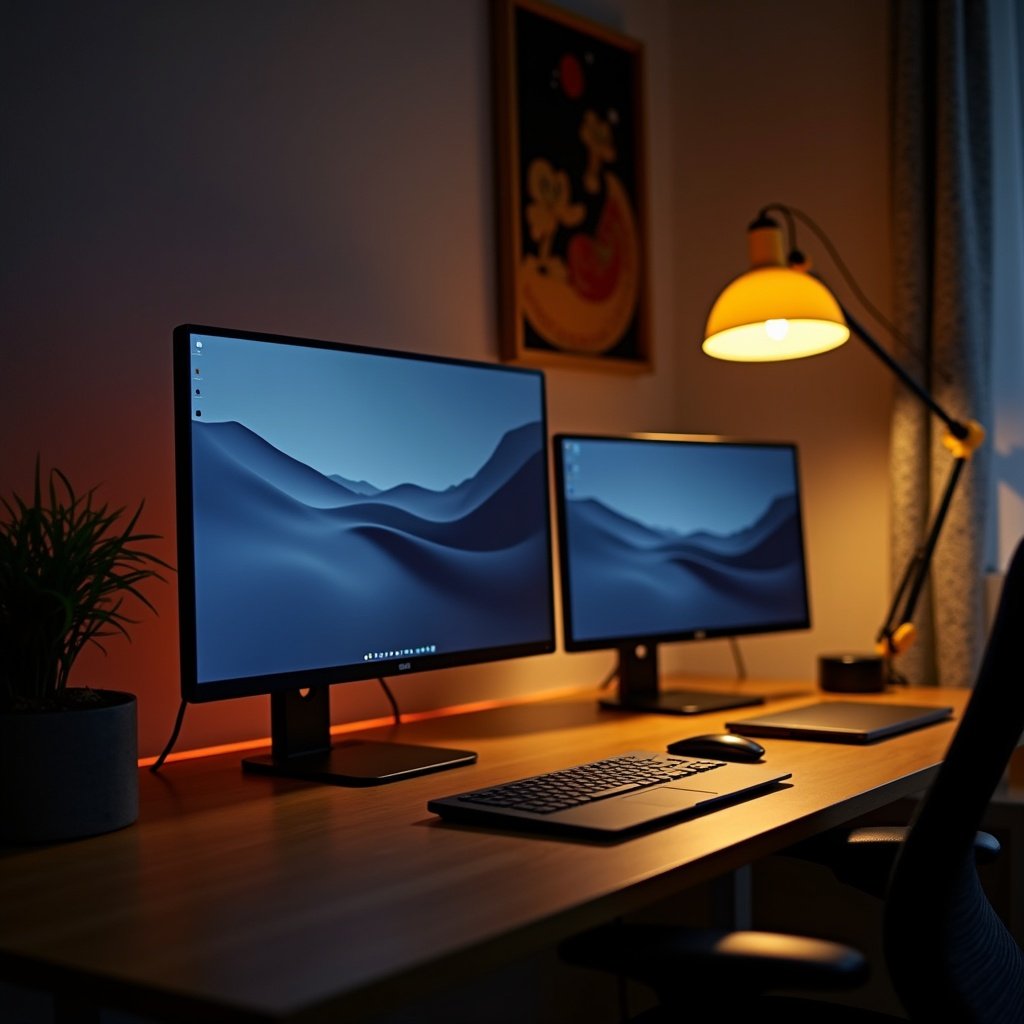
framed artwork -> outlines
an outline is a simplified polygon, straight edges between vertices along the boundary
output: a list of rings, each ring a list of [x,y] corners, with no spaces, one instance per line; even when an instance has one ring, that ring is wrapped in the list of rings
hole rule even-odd
[[[642,44],[615,31],[534,0],[493,0],[500,332],[502,358],[537,365],[585,366],[624,371],[650,371],[650,338],[646,252],[646,196]]]

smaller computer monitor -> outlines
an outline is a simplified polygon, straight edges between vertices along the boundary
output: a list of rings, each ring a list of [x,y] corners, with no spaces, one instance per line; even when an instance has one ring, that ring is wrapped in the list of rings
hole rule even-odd
[[[618,698],[602,702],[620,708],[683,714],[762,702],[754,695],[661,690],[658,674],[658,645],[666,643],[809,628],[810,620],[797,453],[794,444],[742,441],[712,436],[652,434],[606,436],[558,434],[554,441],[564,645],[567,651],[618,650]]]

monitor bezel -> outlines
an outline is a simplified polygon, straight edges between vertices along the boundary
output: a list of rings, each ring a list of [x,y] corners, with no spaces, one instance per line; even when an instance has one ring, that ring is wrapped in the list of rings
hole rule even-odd
[[[534,376],[539,386],[542,438],[548,438],[545,379],[541,370],[489,362],[251,330],[186,323],[173,330],[173,386],[180,674],[182,699],[189,703],[205,703],[224,699],[267,695],[345,683],[399,676],[551,653],[557,649],[552,542],[550,523],[550,473],[547,443],[542,444],[547,557],[548,637],[522,643],[365,662],[202,682],[198,678],[196,618],[191,439],[191,336],[198,334],[250,342],[305,346],[356,354],[487,369]]]
[[[597,433],[559,432],[552,437],[558,552],[558,564],[563,648],[569,652],[617,649],[621,651],[642,646],[656,647],[660,644],[787,632],[811,628],[811,609],[799,450],[795,442],[743,438],[724,435],[644,432],[626,433]],[[785,449],[792,453],[797,486],[796,490],[801,546],[801,562],[805,615],[803,619],[785,622],[751,623],[741,627],[712,627],[672,631],[632,633],[594,638],[578,638],[573,634],[572,585],[570,570],[564,478],[563,443],[576,440],[583,441],[646,442],[721,445]]]

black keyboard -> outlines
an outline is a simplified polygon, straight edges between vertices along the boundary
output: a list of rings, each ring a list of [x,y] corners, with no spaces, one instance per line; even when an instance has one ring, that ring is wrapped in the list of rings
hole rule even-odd
[[[546,814],[704,773],[725,766],[725,762],[681,757],[638,751],[519,780],[493,787],[460,794],[457,799],[472,804],[521,810],[541,814]]]
[[[762,764],[743,764],[645,751],[631,752],[539,775],[428,801],[428,809],[449,821],[490,826],[537,829],[601,837],[615,836],[648,827],[665,825],[675,819],[774,788],[791,774]]]

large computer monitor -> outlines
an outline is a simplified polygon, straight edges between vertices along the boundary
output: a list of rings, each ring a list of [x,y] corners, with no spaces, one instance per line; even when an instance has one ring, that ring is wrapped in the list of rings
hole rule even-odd
[[[620,708],[682,714],[762,702],[754,695],[661,690],[658,675],[658,644],[808,628],[810,623],[796,446],[791,444],[735,441],[709,436],[649,434],[603,436],[559,434],[554,438],[564,640],[567,651],[618,650],[618,698],[602,702]]]
[[[269,693],[273,751],[245,761],[246,768],[352,784],[386,781],[473,760],[473,752],[432,750],[407,744],[330,743],[329,685],[549,652],[555,647],[544,383],[539,371],[229,329],[185,325],[174,330],[174,363],[182,695],[190,703]]]

